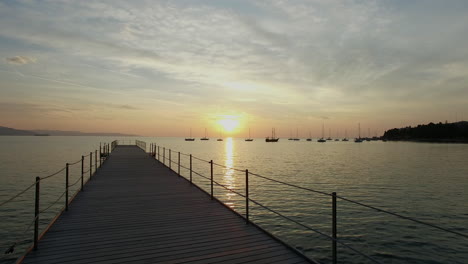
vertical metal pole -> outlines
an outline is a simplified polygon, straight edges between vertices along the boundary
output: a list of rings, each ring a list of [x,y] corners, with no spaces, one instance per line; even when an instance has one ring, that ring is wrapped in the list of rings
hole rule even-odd
[[[95,150],[95,173],[97,170],[97,150]]]
[[[99,156],[99,162],[100,166],[99,164],[100,168],[102,165],[102,155],[101,144],[100,142]]]
[[[178,175],[181,176],[180,173],[180,150],[178,153]]]
[[[160,161],[160,146],[158,146],[158,161]]]
[[[211,160],[210,163],[211,179],[211,200],[213,200],[213,160]]]
[[[165,166],[165,147],[163,147],[163,163]]]
[[[169,149],[169,167],[171,170],[171,163],[172,165],[171,156],[171,149]]]
[[[336,264],[337,262],[337,241],[336,243],[337,235],[337,211],[336,196],[336,192],[333,192],[332,195],[332,236],[334,240],[332,242],[332,254],[333,262],[331,263]]]
[[[37,250],[38,246],[38,242],[39,226],[39,209],[40,189],[40,177],[36,177],[35,194],[35,213],[34,232],[34,250]]]
[[[81,159],[81,191],[83,191],[84,187],[84,156],[82,156]]]
[[[65,211],[68,211],[68,202],[69,186],[69,163],[66,163],[66,179],[65,188],[66,186],[65,195]]]
[[[190,182],[192,185],[192,154],[190,154]]]
[[[92,172],[92,152],[90,152],[89,167],[89,176],[91,180]]]
[[[246,205],[245,203],[246,209],[246,224],[250,223],[249,222],[249,176],[248,169],[246,169],[245,172],[245,176],[246,176],[245,180],[246,196]]]

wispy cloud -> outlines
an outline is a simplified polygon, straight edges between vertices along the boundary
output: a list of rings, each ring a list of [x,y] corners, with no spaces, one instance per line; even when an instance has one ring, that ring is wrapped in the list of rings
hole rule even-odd
[[[28,56],[13,56],[15,57],[10,57],[5,59],[8,63],[13,64],[21,65],[33,63],[36,63],[36,58]]]
[[[113,107],[123,110],[139,110],[137,96],[148,106],[158,100],[160,106],[171,110],[182,117],[187,108],[202,114],[202,109],[212,105],[233,109],[241,108],[266,119],[272,112],[280,116],[295,116],[299,119],[325,116],[332,120],[345,116],[370,115],[380,111],[388,113],[388,109],[397,105],[430,109],[432,100],[456,101],[467,98],[468,40],[468,7],[463,0],[442,4],[437,0],[422,3],[400,1],[278,0],[225,2],[195,1],[126,1],[116,0],[111,1],[63,1],[0,3],[0,37],[8,42],[0,52],[7,62],[4,70],[16,71],[15,66],[29,64],[20,74],[55,83],[57,87],[96,88],[115,92]],[[11,54],[36,54],[41,63],[34,64],[36,58]],[[10,43],[19,43],[18,48]]]

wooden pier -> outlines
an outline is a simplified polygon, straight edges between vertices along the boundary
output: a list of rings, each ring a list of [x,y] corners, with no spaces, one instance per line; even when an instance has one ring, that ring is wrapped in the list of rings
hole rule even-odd
[[[117,146],[103,165],[71,203],[68,211],[64,212],[39,241],[37,250],[32,250],[22,259],[22,263],[215,263],[314,263],[283,244],[252,224],[246,224],[246,221],[215,200],[210,200],[206,194],[151,157],[137,146]]]

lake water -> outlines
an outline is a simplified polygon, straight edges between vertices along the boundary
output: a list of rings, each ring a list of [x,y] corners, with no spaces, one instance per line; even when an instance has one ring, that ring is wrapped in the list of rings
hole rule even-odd
[[[172,160],[177,162],[178,151],[182,152],[181,159],[182,166],[189,167],[188,153],[204,160],[211,160],[223,166],[214,166],[214,180],[244,194],[245,172],[231,169],[247,169],[251,172],[277,180],[329,193],[334,192],[343,197],[381,208],[468,235],[468,145],[395,142],[329,142],[323,143],[280,139],[278,143],[266,143],[261,138],[248,143],[241,139],[233,139],[186,142],[181,138],[121,138],[126,141],[138,139],[147,142],[159,145],[161,156],[166,146],[166,164],[171,149]],[[402,219],[338,199],[338,239],[383,263],[468,263],[468,239]],[[99,142],[111,142],[118,137],[19,137],[1,136],[0,141],[0,203],[32,184],[36,176],[46,176],[64,167],[66,162],[75,162],[99,148]],[[250,175],[250,198],[293,219],[329,235],[331,234],[331,197],[290,187]],[[331,241],[326,238],[275,215],[251,203],[251,220],[311,257],[323,263],[329,263],[331,259]],[[12,202],[0,208],[0,249],[2,254],[13,241],[18,241],[15,254],[3,256],[1,263],[12,263],[31,244],[32,230],[24,232],[33,219],[34,207],[34,187]],[[46,208],[60,197],[64,189],[64,172],[41,182],[41,209]],[[215,196],[240,213],[245,214],[245,199],[220,187],[215,187]],[[338,246],[338,258],[341,263],[373,263],[346,248]],[[65,203],[62,198],[41,216],[41,229],[45,227]],[[210,173],[210,163],[194,159],[193,167],[196,172],[208,177]],[[81,167],[80,163],[70,167],[70,184],[79,179]],[[208,188],[208,181],[194,174],[193,179],[200,187]],[[188,171],[181,167],[181,175],[188,177]],[[79,187],[79,182],[70,189],[73,194]],[[85,170],[90,166],[86,157]],[[177,171],[177,165],[172,162],[172,168]]]

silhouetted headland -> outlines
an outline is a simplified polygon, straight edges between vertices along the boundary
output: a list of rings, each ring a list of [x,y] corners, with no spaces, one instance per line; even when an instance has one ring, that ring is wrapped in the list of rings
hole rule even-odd
[[[101,132],[91,133],[76,131],[71,131],[49,130],[20,130],[7,127],[0,126],[0,136],[57,136],[138,136],[136,135],[126,134],[107,132]]]
[[[449,123],[442,123],[440,122],[436,124],[432,123],[432,122],[426,125],[419,125],[415,127],[396,128],[386,131],[381,139],[387,140],[398,141],[432,142],[439,143],[468,143],[468,121],[459,121],[461,122]]]

